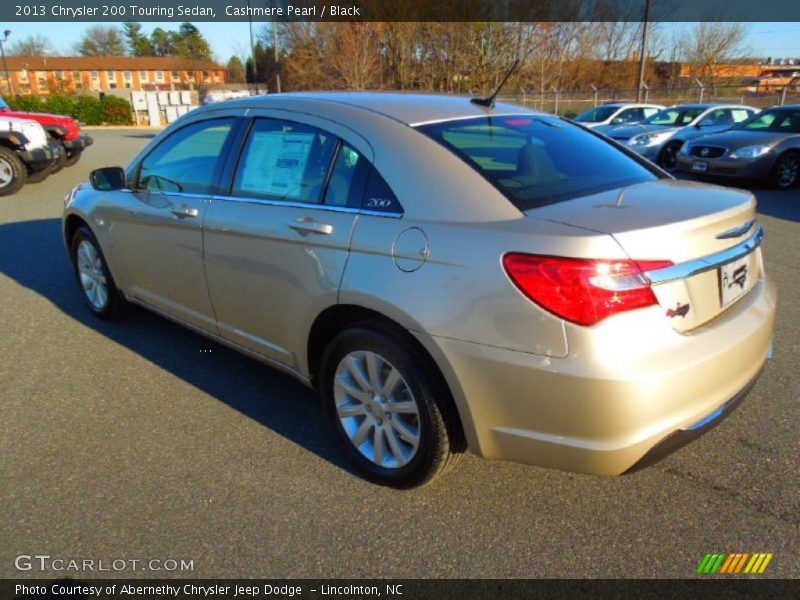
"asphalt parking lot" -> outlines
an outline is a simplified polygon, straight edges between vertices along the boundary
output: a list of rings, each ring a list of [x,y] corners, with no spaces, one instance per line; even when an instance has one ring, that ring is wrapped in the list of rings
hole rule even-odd
[[[780,293],[774,356],[743,406],[717,428],[653,467],[620,478],[600,478],[466,456],[451,473],[419,491],[400,492],[371,485],[353,474],[340,456],[314,394],[291,378],[139,309],[123,322],[107,323],[93,319],[82,305],[60,238],[60,216],[65,194],[93,168],[126,163],[153,133],[143,130],[93,130],[96,142],[75,166],[0,201],[0,540],[0,577],[66,575],[53,572],[18,572],[13,564],[19,554],[45,554],[60,558],[193,560],[194,570],[170,575],[208,577],[690,577],[706,552],[774,552],[767,574],[776,577],[800,577],[800,479],[797,460],[800,453],[800,189],[782,193],[754,187],[766,233],[766,267]],[[171,573],[127,570],[116,576],[163,576]]]

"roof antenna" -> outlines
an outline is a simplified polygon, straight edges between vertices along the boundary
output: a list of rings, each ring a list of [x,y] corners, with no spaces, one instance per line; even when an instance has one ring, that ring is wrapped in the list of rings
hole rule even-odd
[[[513,64],[505,76],[492,94],[492,95],[486,98],[471,98],[470,102],[489,108],[494,108],[496,97],[510,76],[516,69],[520,62],[520,58],[516,58]]]

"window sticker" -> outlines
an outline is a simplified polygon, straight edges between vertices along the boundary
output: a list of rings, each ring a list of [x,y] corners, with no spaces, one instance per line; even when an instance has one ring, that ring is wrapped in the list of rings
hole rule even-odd
[[[240,191],[275,196],[282,198],[304,198],[303,182],[307,162],[314,139],[315,133],[300,133],[280,131],[270,131],[266,132],[254,132],[250,141],[241,180]]]

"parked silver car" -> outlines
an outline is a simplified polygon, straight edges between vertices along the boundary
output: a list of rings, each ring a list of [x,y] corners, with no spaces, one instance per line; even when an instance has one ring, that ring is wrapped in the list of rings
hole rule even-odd
[[[660,105],[623,102],[613,102],[594,107],[576,116],[574,120],[590,128],[594,128],[607,125],[616,126],[628,125],[638,123],[664,109],[665,107]]]
[[[677,167],[676,156],[683,144],[692,139],[726,130],[738,123],[746,120],[759,111],[754,107],[738,105],[708,104],[685,104],[671,107],[663,110],[636,125],[619,127],[607,126],[598,128],[599,131],[618,141],[626,144],[630,148],[668,171],[674,171]]]
[[[771,347],[776,294],[764,272],[754,198],[749,193],[672,179],[636,155],[568,121],[507,104],[485,107],[456,96],[359,93],[307,93],[256,97],[208,105],[181,118],[154,139],[127,168],[101,168],[68,196],[62,222],[65,241],[85,303],[99,318],[119,317],[127,303],[138,304],[288,373],[320,391],[324,410],[345,452],[366,477],[402,488],[427,482],[467,448],[482,456],[615,476],[714,426],[745,394],[759,373]]]
[[[706,136],[684,145],[676,157],[679,170],[702,176],[707,175],[736,178],[749,178],[765,180],[775,187],[781,189],[789,189],[800,184],[800,103],[768,109],[722,133]]]

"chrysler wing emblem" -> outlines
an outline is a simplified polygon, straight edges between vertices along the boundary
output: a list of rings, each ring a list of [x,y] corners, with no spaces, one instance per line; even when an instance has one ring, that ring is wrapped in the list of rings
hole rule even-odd
[[[751,219],[744,223],[742,226],[733,228],[720,233],[715,236],[716,239],[727,239],[740,237],[746,234],[752,227],[756,219]]]
[[[675,309],[668,309],[666,312],[667,317],[672,318],[679,316],[685,318],[688,313],[690,309],[690,304],[682,304],[678,302]]]

